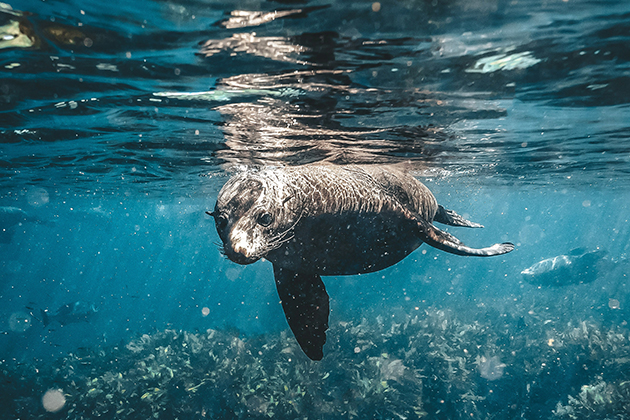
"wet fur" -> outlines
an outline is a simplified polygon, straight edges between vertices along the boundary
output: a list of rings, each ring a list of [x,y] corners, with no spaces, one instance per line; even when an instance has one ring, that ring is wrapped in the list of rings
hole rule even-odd
[[[313,360],[321,360],[328,326],[329,298],[320,275],[349,275],[377,271],[397,263],[425,242],[434,247],[458,255],[492,256],[510,252],[514,245],[505,243],[478,249],[467,247],[455,237],[433,226],[433,220],[453,226],[482,227],[438,205],[432,193],[420,182],[406,173],[374,166],[346,166],[309,165],[299,167],[271,168],[239,174],[230,179],[221,190],[214,211],[208,214],[214,217],[225,255],[238,264],[250,264],[264,257],[272,262],[277,290],[289,325],[305,354]]]
[[[265,169],[257,172],[243,173],[231,179],[221,191],[215,211],[223,212],[229,224],[220,234],[226,255],[237,262],[253,262],[263,257],[283,267],[305,271],[316,271],[323,275],[354,274],[378,270],[397,262],[423,243],[413,233],[413,212],[432,222],[438,208],[436,200],[426,187],[409,175],[389,171],[376,167],[339,167],[315,165],[306,167]],[[233,240],[237,235],[247,235],[248,255],[246,259],[235,255]],[[257,214],[270,211],[275,223],[265,228],[256,224]],[[364,249],[349,246],[350,243],[361,244]]]

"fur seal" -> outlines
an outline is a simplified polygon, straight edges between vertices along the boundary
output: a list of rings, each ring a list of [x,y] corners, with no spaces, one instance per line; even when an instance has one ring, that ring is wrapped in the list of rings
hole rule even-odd
[[[272,263],[277,290],[289,325],[303,351],[311,360],[322,360],[328,325],[329,298],[320,275],[351,275],[377,271],[398,263],[423,243],[453,254],[471,256],[491,256],[504,254],[513,250],[513,243],[503,243],[480,249],[470,248],[453,236],[432,225],[433,221],[453,226],[482,227],[439,205],[427,187],[410,175],[398,170],[372,166],[339,166],[313,164],[297,167],[278,167],[240,173],[231,178],[220,190],[214,211],[206,213],[214,217],[218,234],[223,244],[223,252],[230,260],[239,264],[250,264],[264,257]]]

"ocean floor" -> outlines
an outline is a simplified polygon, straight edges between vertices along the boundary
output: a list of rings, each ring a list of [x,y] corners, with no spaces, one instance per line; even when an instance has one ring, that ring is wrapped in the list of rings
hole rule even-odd
[[[587,418],[630,419],[630,331],[627,325],[605,326],[593,319],[549,319],[484,312],[464,316],[453,311],[431,307],[393,318],[378,316],[331,325],[322,362],[311,362],[302,353],[289,331],[244,338],[234,331],[209,330],[195,333],[171,330],[156,331],[109,348],[80,348],[53,363],[19,363],[6,360],[0,365],[0,418],[41,419],[57,418],[178,419],[215,418],[228,419],[283,418],[388,418],[395,419],[446,418],[450,419],[529,418],[583,419]]]

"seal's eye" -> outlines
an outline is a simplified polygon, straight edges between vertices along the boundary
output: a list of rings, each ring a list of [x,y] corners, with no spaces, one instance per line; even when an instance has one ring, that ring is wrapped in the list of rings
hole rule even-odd
[[[214,213],[213,216],[215,219],[215,223],[218,229],[223,229],[227,226],[228,220],[229,219],[225,216],[220,214]]]
[[[259,224],[264,227],[268,227],[273,221],[273,216],[269,213],[264,213],[259,216],[257,220],[258,224]]]

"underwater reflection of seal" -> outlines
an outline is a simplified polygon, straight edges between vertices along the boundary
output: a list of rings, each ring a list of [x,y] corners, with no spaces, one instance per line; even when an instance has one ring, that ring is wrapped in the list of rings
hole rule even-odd
[[[564,286],[576,284],[590,283],[596,279],[598,275],[600,266],[605,260],[606,252],[599,249],[588,251],[582,248],[577,248],[570,251],[568,255],[560,255],[550,258],[545,259],[523,270],[521,274],[528,283],[539,286]]]
[[[276,285],[288,323],[303,351],[313,360],[322,360],[328,325],[329,299],[320,275],[351,275],[377,271],[396,264],[425,242],[434,247],[458,255],[487,256],[499,255],[512,251],[514,247],[511,243],[495,244],[490,247],[478,249],[467,247],[455,237],[433,226],[433,221],[454,226],[482,227],[439,205],[427,187],[411,176],[399,170],[367,166],[306,165],[299,167],[272,168],[241,173],[231,178],[220,191],[214,211],[207,213],[214,217],[218,233],[223,243],[223,252],[232,261],[241,264],[250,264],[264,257],[273,264]]]

